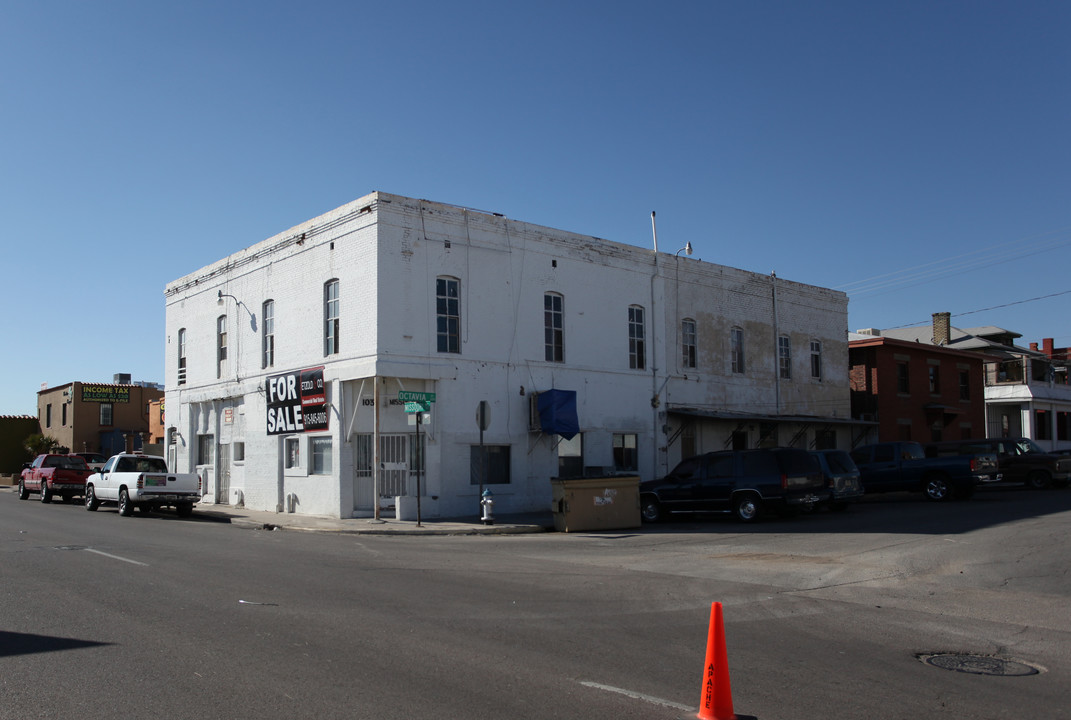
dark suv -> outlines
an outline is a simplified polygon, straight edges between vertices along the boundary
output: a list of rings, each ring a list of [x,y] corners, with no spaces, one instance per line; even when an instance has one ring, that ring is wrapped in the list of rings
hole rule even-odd
[[[806,450],[786,448],[712,452],[684,460],[664,479],[647,481],[640,484],[641,515],[645,522],[657,522],[676,512],[701,513],[731,513],[744,522],[754,521],[768,508],[785,515],[800,507],[810,507],[825,498],[824,482],[817,460]]]
[[[999,468],[1004,482],[1021,483],[1035,489],[1067,486],[1071,477],[1071,458],[1057,454],[1044,452],[1031,438],[995,438],[938,442],[927,445],[924,450],[929,457],[987,452],[997,454]]]

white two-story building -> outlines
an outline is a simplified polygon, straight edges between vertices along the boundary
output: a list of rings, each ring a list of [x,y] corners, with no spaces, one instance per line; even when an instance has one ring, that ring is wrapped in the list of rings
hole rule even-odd
[[[499,513],[550,509],[551,479],[624,473],[649,479],[666,473],[680,458],[711,450],[760,446],[849,447],[852,435],[847,360],[847,297],[840,292],[695,260],[679,252],[660,252],[516,221],[495,214],[375,192],[172,282],[166,288],[166,419],[170,467],[202,474],[208,502],[242,503],[248,508],[340,517],[372,516],[391,506],[410,514],[418,497],[423,517],[478,517],[480,489],[491,489]]]

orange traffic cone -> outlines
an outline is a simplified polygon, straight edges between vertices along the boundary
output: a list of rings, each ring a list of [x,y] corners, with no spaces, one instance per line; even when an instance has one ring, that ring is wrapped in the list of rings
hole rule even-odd
[[[702,687],[700,710],[697,717],[701,720],[737,720],[734,713],[730,687],[730,682],[722,614],[722,604],[715,601],[712,605]]]

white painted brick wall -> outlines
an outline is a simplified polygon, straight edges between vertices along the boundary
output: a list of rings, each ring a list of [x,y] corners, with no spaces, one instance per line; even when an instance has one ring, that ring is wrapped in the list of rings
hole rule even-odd
[[[478,488],[470,484],[469,451],[479,440],[474,411],[480,399],[492,403],[492,421],[484,443],[512,446],[511,484],[493,486],[499,513],[548,508],[550,496],[549,478],[557,474],[556,438],[527,432],[530,393],[556,388],[576,391],[588,465],[611,465],[610,441],[614,432],[639,434],[639,473],[646,478],[664,472],[680,447],[666,449],[667,403],[716,410],[775,410],[776,351],[769,276],[661,254],[657,271],[652,251],[444,205],[376,192],[169,284],[167,291],[167,419],[187,440],[178,447],[179,468],[194,467],[197,430],[221,436],[226,398],[244,399],[245,462],[232,471],[231,485],[241,484],[247,508],[274,509],[292,493],[299,501],[297,512],[348,517],[354,506],[352,451],[347,432],[371,433],[375,408],[355,404],[363,379],[368,399],[373,375],[389,378],[384,392],[393,397],[399,388],[436,392],[428,443],[425,512],[447,516],[476,514]],[[793,380],[780,383],[783,414],[848,415],[847,300],[843,294],[778,278],[778,327],[793,338]],[[330,477],[286,474],[282,469],[282,437],[265,435],[263,383],[267,375],[321,365],[331,389],[334,466]],[[461,290],[461,354],[443,354],[436,351],[435,279],[440,276],[459,278]],[[221,308],[215,300],[219,289],[238,298],[261,321],[261,303],[275,299],[277,364],[267,372],[260,367],[260,325],[254,333],[247,312],[228,299]],[[565,363],[544,362],[543,293],[558,292],[564,297]],[[323,283],[334,276],[341,280],[341,354],[323,358]],[[643,306],[646,324],[646,369],[630,370],[628,358],[628,305]],[[224,311],[231,320],[231,372],[222,382],[215,378],[215,318]],[[679,368],[678,320],[686,315],[698,320],[699,368]],[[740,377],[729,373],[729,327],[743,326],[747,334],[748,372]],[[383,397],[380,404],[381,432],[412,432],[404,411]],[[175,338],[179,327],[187,327],[189,380],[177,387]],[[810,381],[810,338],[823,342],[823,381]]]

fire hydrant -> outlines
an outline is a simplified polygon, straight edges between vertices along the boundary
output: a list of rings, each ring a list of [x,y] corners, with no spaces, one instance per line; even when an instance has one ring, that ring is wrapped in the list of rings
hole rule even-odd
[[[493,494],[490,489],[485,489],[482,495],[481,503],[483,514],[481,520],[486,525],[494,525],[493,512],[494,501],[493,498]]]

